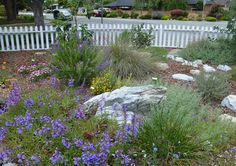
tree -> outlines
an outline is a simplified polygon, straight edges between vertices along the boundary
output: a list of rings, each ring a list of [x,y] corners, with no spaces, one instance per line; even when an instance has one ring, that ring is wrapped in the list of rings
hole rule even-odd
[[[44,22],[43,11],[43,6],[44,0],[30,0],[30,5],[34,14],[35,25],[38,26],[44,26]]]
[[[16,20],[17,15],[16,0],[2,0],[2,2],[5,7],[6,14],[7,18],[7,21],[11,21]]]

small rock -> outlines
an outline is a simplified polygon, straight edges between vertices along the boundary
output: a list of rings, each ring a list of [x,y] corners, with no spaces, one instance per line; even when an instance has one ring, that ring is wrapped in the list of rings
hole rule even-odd
[[[202,60],[196,60],[192,63],[198,65],[203,65],[203,64]]]
[[[199,75],[200,74],[200,70],[190,70],[190,74],[195,75]]]
[[[217,68],[218,69],[222,71],[226,71],[225,72],[232,70],[232,68],[230,66],[226,65],[218,65]]]
[[[206,64],[207,65],[203,65],[203,67],[204,71],[208,73],[213,72],[217,71],[216,70],[216,69]]]
[[[222,106],[225,107],[226,107],[235,112],[236,112],[236,95],[230,95],[226,97],[225,97],[221,103]]]
[[[181,64],[187,66],[192,66],[193,65],[192,62],[190,62],[186,60],[183,60],[185,61]]]
[[[176,57],[175,60],[177,62],[183,63],[185,60],[184,59],[180,57]]]
[[[171,54],[169,54],[168,53],[167,58],[170,59],[174,60],[176,56]]]
[[[191,76],[189,76],[185,74],[176,74],[172,75],[172,78],[177,80],[190,81],[194,81],[194,78]]]
[[[236,117],[231,116],[227,114],[223,114],[219,116],[222,120],[230,120],[232,122],[236,123]]]
[[[47,52],[35,52],[35,55],[47,55]]]
[[[157,67],[161,70],[165,70],[169,69],[169,65],[166,63],[157,63]]]

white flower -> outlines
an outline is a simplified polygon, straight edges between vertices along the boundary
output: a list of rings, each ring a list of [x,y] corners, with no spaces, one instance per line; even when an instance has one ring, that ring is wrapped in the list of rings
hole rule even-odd
[[[90,87],[90,89],[94,90],[95,88],[94,87]]]
[[[152,81],[153,80],[157,81],[159,79],[156,77],[152,77]]]

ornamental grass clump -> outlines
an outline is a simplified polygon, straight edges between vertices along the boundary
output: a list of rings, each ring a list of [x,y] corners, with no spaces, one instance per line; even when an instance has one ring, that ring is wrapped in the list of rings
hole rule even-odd
[[[121,35],[119,39],[110,47],[110,51],[106,58],[110,60],[111,62],[111,68],[115,71],[116,75],[120,77],[122,79],[131,77],[140,80],[144,79],[148,76],[152,74],[157,72],[156,67],[153,65],[151,57],[147,55],[144,53],[138,51],[133,47],[131,42],[130,40],[130,36],[128,32],[125,32],[125,33]]]
[[[74,79],[75,81],[75,86],[81,85],[80,84],[84,81],[86,81],[86,83],[90,83],[91,79],[95,75],[97,71],[96,67],[99,63],[98,48],[93,45],[92,42],[91,38],[91,34],[87,27],[83,27],[81,30],[81,34],[79,34],[75,29],[71,29],[73,30],[67,32],[63,32],[59,38],[56,45],[54,49],[55,53],[52,57],[52,66],[57,69],[56,76],[60,79],[65,80],[63,81],[67,83],[70,79]]]
[[[218,148],[227,147],[229,142],[234,140],[233,138],[236,134],[234,129],[235,125],[222,121],[218,118],[217,109],[213,112],[209,112],[207,106],[201,106],[201,97],[195,92],[193,92],[185,88],[174,86],[170,86],[168,90],[166,99],[158,106],[154,106],[151,114],[145,121],[143,126],[139,130],[137,142],[137,146],[147,153],[147,158],[155,165],[180,165],[184,164],[191,165],[195,165],[198,163],[209,164],[210,154],[213,156],[218,153]]]

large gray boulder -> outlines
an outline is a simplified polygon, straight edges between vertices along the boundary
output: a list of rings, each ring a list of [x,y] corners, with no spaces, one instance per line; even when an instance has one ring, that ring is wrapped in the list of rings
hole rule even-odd
[[[123,87],[119,89],[117,89],[111,92],[107,92],[96,96],[84,103],[84,108],[85,112],[89,113],[90,112],[96,110],[96,115],[99,116],[106,114],[108,118],[118,120],[119,123],[123,123],[124,119],[128,118],[129,123],[132,119],[133,114],[145,115],[149,113],[151,104],[157,104],[161,102],[165,97],[165,94],[167,89],[164,87],[160,87],[153,85],[147,85],[145,86],[127,87]],[[126,115],[123,114],[125,113]],[[125,118],[123,117],[126,116]]]

